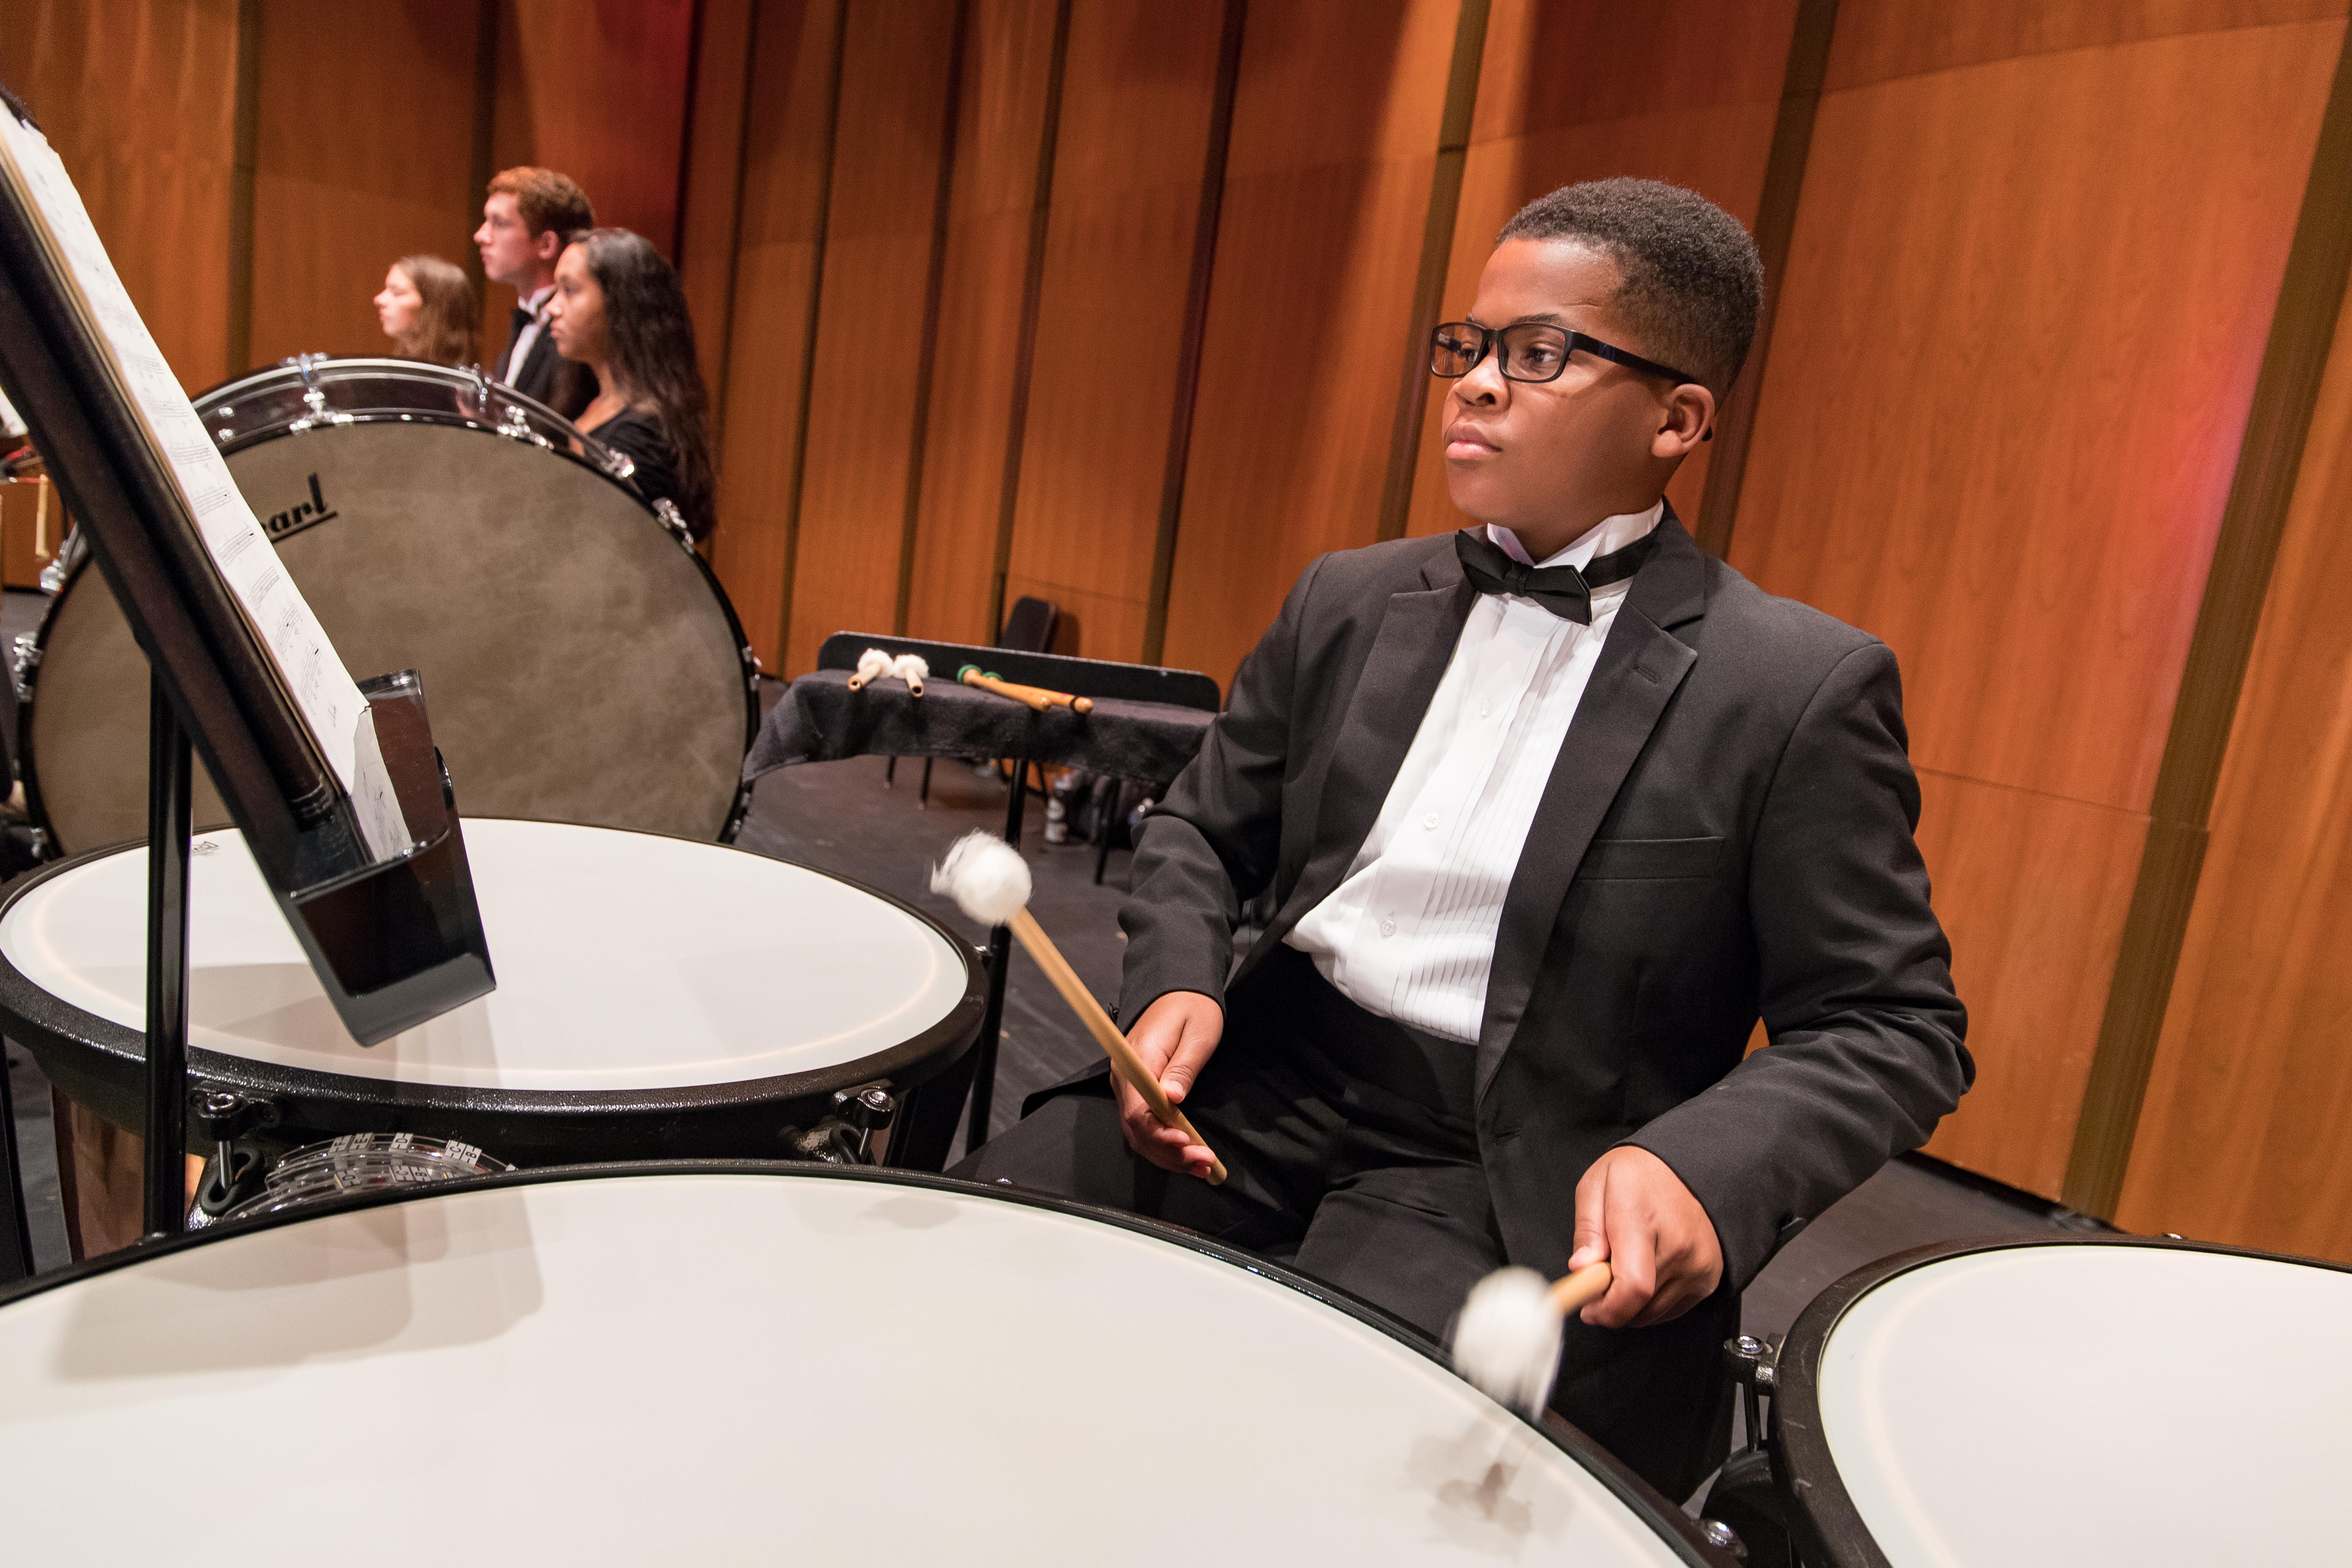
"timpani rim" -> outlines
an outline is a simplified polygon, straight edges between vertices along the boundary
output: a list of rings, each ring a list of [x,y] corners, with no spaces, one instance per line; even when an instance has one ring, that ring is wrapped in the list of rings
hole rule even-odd
[[[886,1079],[899,1096],[955,1067],[974,1047],[986,1002],[986,978],[972,944],[929,913],[882,889],[837,874],[725,843],[649,830],[538,818],[461,817],[461,821],[520,822],[660,839],[793,868],[877,899],[941,939],[962,965],[965,982],[961,998],[942,1017],[908,1038],[851,1064],[839,1064],[762,1078],[657,1089],[575,1090],[480,1088],[380,1079],[287,1066],[188,1046],[187,1075],[292,1107],[331,1101],[382,1109],[394,1122],[373,1130],[442,1132],[410,1118],[517,1116],[551,1136],[582,1127],[640,1118],[665,1119],[684,1112],[773,1107],[824,1097],[847,1084]],[[56,1052],[75,1065],[67,1074],[44,1071],[66,1096],[105,1119],[100,1101],[119,1098],[124,1083],[144,1087],[145,1034],[64,1002],[34,982],[0,950],[0,1021],[9,1037],[39,1052]],[[0,920],[43,885],[98,859],[148,847],[136,837],[76,855],[26,876],[0,899]],[[84,1056],[99,1058],[104,1066],[84,1071]]]

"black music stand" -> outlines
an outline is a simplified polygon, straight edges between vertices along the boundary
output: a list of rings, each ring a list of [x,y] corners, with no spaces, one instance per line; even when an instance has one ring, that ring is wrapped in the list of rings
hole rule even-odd
[[[816,670],[795,680],[770,715],[746,764],[746,778],[788,764],[872,754],[1008,759],[1015,765],[1004,830],[1008,842],[1020,846],[1031,764],[1073,766],[1164,788],[1197,751],[1223,702],[1214,679],[1194,671],[841,631],[822,645]],[[1012,937],[1008,928],[997,927],[990,935],[988,997],[971,1062],[967,1152],[987,1142]],[[915,1090],[917,1104],[901,1112],[919,1142],[945,1149],[962,1095],[961,1075],[951,1071]],[[869,647],[920,656],[932,670],[926,697],[917,700],[895,679],[848,691],[845,678]],[[1040,713],[1011,700],[956,684],[957,671],[972,664],[1012,682],[1090,698],[1095,710],[1083,716],[1060,707]]]
[[[144,1229],[150,1237],[183,1229],[193,742],[345,1027],[371,1045],[485,994],[495,984],[451,788],[432,741],[421,687],[411,670],[360,684],[349,776],[309,716],[345,676],[289,584],[264,570],[241,597],[223,572],[236,522],[252,521],[195,417],[153,350],[52,155],[10,117],[0,153],[0,383],[24,417],[150,665],[151,700]],[[184,477],[215,469],[219,484],[199,498]]]

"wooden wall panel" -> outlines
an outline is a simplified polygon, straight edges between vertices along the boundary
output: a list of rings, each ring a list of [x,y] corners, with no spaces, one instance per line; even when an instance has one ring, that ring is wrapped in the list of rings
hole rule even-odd
[[[1135,659],[1140,653],[1223,10],[1212,1],[1086,0],[1073,18],[1045,264],[1037,368],[1028,417],[1006,603],[1030,593],[1056,600],[1065,613],[1062,649],[1101,658]]]
[[[601,226],[627,227],[645,236],[667,255],[676,242],[693,0],[495,0],[501,6],[498,101],[492,145],[497,168],[533,163],[569,174],[588,191]]]
[[[759,10],[742,177],[743,196],[724,409],[722,499],[712,558],[755,649],[770,671],[781,670],[783,593],[793,560],[790,503],[795,482],[793,434],[799,418],[811,288],[817,274],[836,7],[834,0],[764,0]]]
[[[988,645],[996,630],[989,624],[1003,479],[1006,460],[1037,163],[1052,63],[1055,7],[1039,0],[975,0],[966,50],[939,334],[908,625],[909,636]]]
[[[554,168],[578,181],[590,195],[599,225],[632,228],[669,256],[677,244],[693,0],[488,0],[500,7],[491,168],[532,164]],[[493,356],[504,343],[514,298],[511,289],[492,284],[485,306],[484,340]],[[447,43],[452,58],[470,58],[471,33]]]
[[[733,301],[751,58],[754,0],[701,0],[680,204],[677,264],[712,399],[714,420],[723,420],[728,323]]]
[[[1659,12],[1580,1],[1497,0],[1490,23],[1444,301],[1449,318],[1467,310],[1498,230],[1524,203],[1568,183],[1622,175],[1654,178],[1696,189],[1751,226],[1761,191],[1796,12],[1795,0],[1711,0]],[[1408,532],[1421,534],[1454,530],[1468,521],[1449,500],[1441,439],[1445,384],[1432,380]],[[1686,523],[1696,521],[1709,453],[1705,447],[1685,461],[1669,489],[1669,499]]]
[[[259,109],[256,153],[254,278],[249,362],[263,366],[297,353],[393,353],[372,303],[391,262],[406,254],[429,253],[465,267],[481,198],[470,186],[475,63],[472,47],[480,0],[397,0],[368,12],[368,68],[352,70],[352,36],[345,28],[319,26],[317,6],[303,0],[263,0],[260,23]],[[482,357],[496,353],[502,332]]]
[[[1885,637],[1903,660],[1913,754],[1923,770],[2021,794],[2012,826],[1927,824],[1940,910],[1952,931],[1990,952],[1958,955],[1981,1085],[1938,1137],[1937,1152],[2004,1180],[2054,1194],[2047,1130],[2008,1125],[2021,1107],[2056,1107],[2071,1130],[2131,887],[2106,851],[2040,855],[2025,887],[1984,873],[2027,843],[2075,843],[2084,810],[2144,819],[2342,28],[2322,20],[2147,38],[1906,75],[1823,94],[1732,544],[1733,563],[1770,591],[1799,598]],[[1881,35],[1840,20],[1831,78],[1858,75],[1846,55]],[[1943,26],[1925,9],[1909,14],[1930,40]],[[2051,908],[2083,917],[2045,926]]]
[[[2352,571],[2352,310],[2339,321],[2210,818],[2211,836],[2116,1218],[2125,1226],[2352,1261],[2352,619],[2342,611],[2343,586]]]
[[[2342,0],[2039,0],[2032,4],[1921,5],[1918,0],[1839,0],[1834,50],[1823,88],[1832,90],[1909,76],[2042,54],[2189,34],[2343,16]]]
[[[2064,800],[1923,770],[1920,847],[1934,875],[1934,900],[1952,944],[1954,983],[1969,1011],[1969,1042],[1980,1067],[1978,1085],[1928,1145],[1929,1153],[2033,1191],[2055,1194],[2063,1182],[2105,1003],[2105,985],[2084,984],[2084,975],[2106,973],[2115,963],[2147,822],[2143,815]],[[2018,1054],[2031,1055],[2034,1071],[2011,1070]]]
[[[173,371],[192,393],[227,375],[228,258],[237,33],[236,0],[14,0],[0,28],[0,71],[27,105],[65,163],[125,285]]]
[[[1386,448],[1402,360],[1408,353],[1415,270],[1433,171],[1459,0],[1389,0],[1347,7],[1259,6],[1250,16],[1238,79],[1211,304],[1169,604],[1165,663],[1205,669],[1224,684],[1276,614],[1293,578],[1319,552],[1370,543],[1376,536]]]
[[[803,488],[783,668],[794,673],[811,668],[823,638],[841,629],[890,632],[896,611],[904,510],[953,30],[953,6],[927,0],[862,0],[849,10],[844,59]]]

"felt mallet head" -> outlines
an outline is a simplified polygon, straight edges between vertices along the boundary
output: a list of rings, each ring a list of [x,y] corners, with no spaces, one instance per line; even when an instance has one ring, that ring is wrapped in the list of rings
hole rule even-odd
[[[927,661],[919,655],[908,653],[898,656],[895,661],[891,672],[907,683],[912,695],[918,697],[923,696],[924,685],[929,674]]]
[[[957,841],[930,876],[931,890],[948,894],[968,916],[988,926],[1005,925],[1025,906],[1032,890],[1032,876],[1021,854],[1003,839],[983,831],[973,831]]]
[[[1473,1288],[1459,1315],[1453,1337],[1453,1359],[1457,1371],[1468,1381],[1501,1404],[1538,1415],[1549,1397],[1561,1356],[1564,1314],[1548,1280],[1534,1269],[1512,1266],[1491,1273]]]
[[[895,662],[889,654],[878,647],[868,647],[861,653],[854,674],[847,683],[850,690],[857,690],[876,680],[894,674]]]

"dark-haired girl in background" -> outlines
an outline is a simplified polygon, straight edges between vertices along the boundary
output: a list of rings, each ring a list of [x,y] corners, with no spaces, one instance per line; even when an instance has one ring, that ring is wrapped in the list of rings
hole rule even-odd
[[[478,314],[472,284],[461,268],[435,256],[413,256],[401,258],[389,268],[383,288],[374,300],[383,331],[396,342],[398,356],[451,367],[460,367],[476,360],[475,328]]]
[[[600,226],[574,237],[558,259],[547,321],[556,349],[563,357],[593,367],[602,390],[577,420],[582,430],[630,458],[636,466],[634,482],[649,501],[667,499],[677,508],[696,542],[707,537],[715,521],[707,391],[698,369],[690,320],[676,271],[643,237],[625,229]]]

